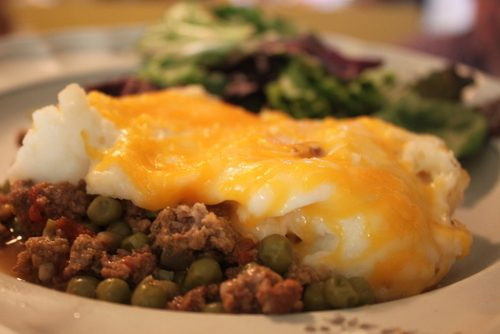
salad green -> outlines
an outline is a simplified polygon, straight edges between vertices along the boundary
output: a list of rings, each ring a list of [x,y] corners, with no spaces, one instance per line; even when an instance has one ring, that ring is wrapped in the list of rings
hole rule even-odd
[[[224,62],[229,55],[236,52],[242,52],[245,47],[247,53],[266,40],[274,40],[280,37],[293,36],[293,28],[286,22],[280,19],[266,20],[257,9],[241,7],[223,6],[210,10],[194,2],[184,2],[173,6],[159,23],[151,28],[141,41],[139,47],[145,60],[141,72],[141,76],[160,86],[168,86],[192,84],[201,84],[212,93],[221,94],[227,79],[222,71],[212,70],[212,66]]]
[[[352,117],[363,115],[375,116],[416,132],[433,134],[442,138],[459,158],[475,154],[487,141],[488,129],[486,119],[473,108],[461,103],[462,89],[475,81],[471,77],[460,75],[454,66],[430,74],[409,85],[399,84],[394,74],[376,68],[381,62],[374,60],[349,59],[322,44],[317,38],[301,34],[289,23],[281,19],[269,18],[255,8],[227,6],[208,8],[194,2],[183,2],[172,7],[158,24],[151,27],[138,45],[144,59],[140,71],[140,77],[160,88],[179,85],[200,84],[210,92],[220,96],[227,101],[257,112],[265,107],[279,109],[297,118]]]
[[[265,91],[268,103],[270,107],[285,111],[297,118],[320,118],[334,115],[336,117],[351,117],[370,114],[386,105],[386,98],[382,91],[375,81],[361,75],[354,80],[344,81],[330,75],[322,68],[321,64],[313,59],[294,55],[275,81],[268,84]]]

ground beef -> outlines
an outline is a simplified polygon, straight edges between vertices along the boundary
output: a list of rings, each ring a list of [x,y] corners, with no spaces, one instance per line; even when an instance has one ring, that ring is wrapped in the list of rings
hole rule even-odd
[[[148,234],[150,227],[152,223],[149,217],[148,218],[149,212],[146,210],[138,207],[129,201],[124,201],[123,206],[124,204],[124,211],[123,220],[132,228],[133,232],[140,232]]]
[[[78,223],[65,217],[62,217],[56,220],[55,219],[56,234],[67,239],[70,243],[74,242],[76,238],[83,234],[91,236],[95,236],[95,232],[87,226],[81,223]]]
[[[287,279],[283,280],[280,275],[265,267],[255,264],[250,264],[234,278],[222,283],[220,289],[220,295],[225,311],[232,313],[251,313],[280,314],[292,312],[301,310],[303,305],[301,301],[302,291],[302,287],[298,281],[293,279]]]
[[[184,205],[180,205],[175,208],[167,208],[160,212],[151,227],[151,237],[154,249],[162,251],[162,263],[169,262],[170,258],[174,262],[178,259],[190,259],[195,251],[202,251],[215,250],[225,254],[230,254],[234,249],[239,236],[234,230],[229,222],[225,219],[217,216],[213,213],[208,211],[205,205],[197,203],[191,207]]]
[[[43,236],[29,238],[25,243],[25,250],[18,255],[17,262],[14,271],[17,275],[30,281],[40,281],[45,282],[53,281],[58,278],[69,256],[70,249],[68,240],[58,237],[51,238]]]
[[[202,311],[205,305],[212,302],[218,300],[219,296],[219,286],[214,284],[214,285],[205,286],[201,286],[194,289],[188,292],[184,295],[175,297],[172,301],[167,304],[167,308],[171,310],[180,311],[186,311],[197,312]]]
[[[305,265],[292,264],[289,269],[286,275],[287,279],[288,278],[294,279],[300,282],[300,284],[305,285],[310,284],[316,282],[323,281],[330,277],[331,277],[331,271],[325,268],[318,268],[318,269]]]
[[[43,208],[43,212],[47,218],[54,219],[61,217],[65,217],[74,220],[79,220],[85,217],[87,208],[91,201],[91,197],[86,194],[86,184],[81,180],[76,186],[66,182],[56,184],[42,183],[36,184],[32,190],[36,196],[35,202]]]
[[[44,227],[39,223],[34,224],[30,221],[29,214],[29,210],[31,206],[30,195],[30,191],[33,185],[32,181],[15,181],[11,186],[10,191],[8,195],[8,199],[9,203],[13,206],[17,221],[21,224],[25,230],[27,236],[39,235]]]
[[[149,234],[151,224],[152,224],[151,220],[144,218],[145,219],[140,219],[126,220],[126,221],[131,228],[134,233],[141,232],[147,234]]]
[[[47,219],[55,220],[55,230],[49,235],[29,238],[25,244],[26,249],[20,253],[14,270],[19,277],[61,289],[68,280],[78,274],[88,274],[109,278],[119,278],[127,281],[133,286],[158,269],[158,257],[161,253],[162,268],[166,269],[162,260],[173,259],[187,267],[196,257],[208,254],[224,265],[228,280],[219,285],[202,286],[176,297],[166,305],[168,309],[182,311],[202,311],[206,304],[217,301],[222,301],[225,312],[234,313],[252,313],[279,314],[300,311],[303,306],[301,300],[303,285],[325,279],[324,273],[305,266],[292,265],[285,279],[267,267],[255,264],[257,256],[257,242],[238,234],[231,225],[232,209],[231,204],[216,206],[210,212],[204,204],[184,205],[163,209],[151,223],[151,212],[140,208],[128,201],[123,201],[124,214],[122,218],[134,231],[148,233],[153,245],[131,252],[117,248],[116,238],[109,232],[101,232],[97,234],[81,223],[86,217],[86,210],[92,198],[85,193],[85,185],[82,181],[76,186],[67,183],[51,184],[20,181],[13,184],[10,192],[0,203],[0,217],[10,223],[14,217],[22,224],[27,236],[41,234]],[[0,218],[0,241],[11,234]]]
[[[249,238],[241,238],[236,244],[232,252],[228,256],[226,260],[230,263],[236,263],[240,265],[244,265],[248,263],[257,261],[257,255],[258,251],[256,242]]]
[[[226,269],[225,268],[224,274],[226,278],[231,279],[237,277],[238,274],[242,271],[244,267],[240,266],[238,267],[230,267]]]
[[[40,234],[48,218],[53,219],[57,219],[61,217],[65,217],[78,222],[86,217],[86,210],[92,198],[86,194],[85,187],[85,183],[82,181],[76,186],[66,182],[52,184],[43,182],[43,183],[34,184],[29,181],[17,181],[12,184],[11,192],[9,194],[9,202],[13,205],[17,220],[24,228],[26,235],[31,236]]]
[[[81,272],[88,272],[90,271],[98,273],[101,268],[100,258],[105,254],[108,245],[99,237],[93,237],[87,234],[80,234],[75,240],[71,248],[70,256],[68,264],[64,270],[64,275],[66,278],[70,278]]]
[[[136,284],[143,280],[147,276],[153,273],[157,266],[157,262],[156,257],[152,254],[150,249],[147,247],[140,250],[129,253],[123,250],[119,250],[117,255],[109,256],[106,253],[101,259],[101,264],[102,266],[101,275],[106,278],[118,278],[129,281]]]

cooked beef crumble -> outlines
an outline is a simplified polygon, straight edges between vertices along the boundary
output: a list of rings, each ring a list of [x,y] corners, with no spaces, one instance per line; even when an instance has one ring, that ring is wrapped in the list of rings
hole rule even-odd
[[[30,237],[25,243],[25,250],[18,255],[17,263],[14,270],[19,276],[30,281],[48,283],[52,281],[54,283],[61,279],[62,270],[69,256],[70,249],[68,240],[60,237],[53,237],[42,236],[40,237]]]
[[[47,219],[57,219],[61,217],[65,217],[72,220],[81,221],[86,217],[86,210],[92,198],[92,197],[86,194],[85,185],[83,181],[76,186],[66,182],[54,184],[46,183],[39,183],[35,184],[30,181],[19,181],[13,183],[8,198],[14,209],[17,221],[23,229],[26,236],[33,236],[40,235],[45,225]]]
[[[278,274],[266,267],[251,263],[234,278],[226,281],[221,284],[220,293],[224,309],[229,312],[234,313],[253,313],[280,314],[294,312],[302,310],[303,305],[301,301],[302,291],[302,287],[297,280],[291,279],[284,279]]]
[[[137,284],[143,280],[147,276],[153,273],[153,272],[157,267],[157,261],[155,255],[151,253],[149,247],[144,248],[130,253],[122,250],[118,250],[118,254],[110,256],[106,254],[101,258],[101,262],[102,268],[101,272],[102,277],[109,278],[119,278]]]
[[[135,206],[132,202],[128,201],[124,201],[124,206],[125,210],[123,220],[131,227],[134,232],[148,233],[152,223],[151,218],[151,213],[144,209]]]
[[[215,284],[205,286],[201,286],[194,289],[181,296],[175,297],[172,301],[168,303],[167,308],[171,310],[180,311],[188,311],[197,312],[202,311],[205,306],[209,303],[220,299],[219,296],[219,286]]]
[[[74,241],[71,247],[69,260],[67,265],[64,270],[64,275],[66,278],[70,278],[80,273],[89,272],[99,273],[101,266],[101,259],[106,253],[107,245],[98,237],[93,237],[87,234],[80,234]]]
[[[270,250],[277,251],[272,244],[265,257],[266,238],[258,242],[250,237],[239,234],[232,223],[235,215],[232,204],[226,203],[208,207],[200,203],[168,207],[157,213],[140,208],[129,201],[87,195],[84,181],[74,185],[66,182],[53,184],[21,181],[12,184],[5,193],[0,193],[0,243],[21,238],[25,249],[18,256],[14,271],[22,279],[83,296],[118,302],[101,291],[109,286],[121,289],[120,302],[128,302],[140,306],[157,307],[180,311],[243,313],[283,314],[308,309],[317,309],[317,305],[309,305],[306,296],[308,287],[332,277],[332,273],[326,270],[321,271],[296,263],[287,262],[285,270],[271,258],[266,262]],[[113,215],[104,215],[97,219],[99,212],[90,212],[94,202],[109,203],[114,210]],[[289,252],[283,258],[293,259],[291,244],[300,242],[300,238],[287,236],[277,238],[286,246],[280,251]]]

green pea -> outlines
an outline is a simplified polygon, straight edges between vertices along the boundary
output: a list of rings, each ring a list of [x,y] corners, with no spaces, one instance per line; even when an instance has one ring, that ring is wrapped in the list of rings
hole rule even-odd
[[[187,252],[180,254],[175,254],[168,250],[164,249],[161,254],[160,259],[160,264],[165,268],[170,270],[177,271],[185,270],[194,259],[194,257],[191,253]]]
[[[182,286],[184,282],[186,275],[186,271],[176,271],[175,273],[174,271],[174,276],[173,281],[179,285],[180,286]]]
[[[343,308],[352,307],[357,305],[359,300],[357,293],[346,278],[341,276],[337,276],[329,279],[325,282],[324,291],[326,300],[329,306],[333,308]]]
[[[202,311],[206,313],[224,313],[224,309],[222,303],[218,302],[214,302],[212,303],[207,304],[203,307]]]
[[[349,277],[349,282],[354,289],[357,293],[359,298],[359,304],[362,305],[371,304],[375,302],[375,298],[374,293],[369,283],[362,277],[351,277],[350,279]]]
[[[221,253],[214,251],[205,251],[199,254],[198,254],[196,258],[204,258],[206,257],[211,258],[220,263],[224,261],[225,259],[225,257]],[[190,262],[192,262],[191,260]]]
[[[325,282],[317,282],[311,284],[306,287],[304,293],[303,297],[304,309],[308,311],[325,310],[329,308],[329,306],[325,298],[324,291]]]
[[[220,266],[214,259],[210,258],[203,258],[195,261],[189,267],[183,284],[183,288],[187,291],[199,286],[212,284],[218,282],[222,280],[223,276]]]
[[[98,225],[103,226],[109,225],[112,222],[120,218],[122,214],[122,208],[121,204],[118,200],[107,197],[101,196],[97,196],[91,203],[87,209],[87,215],[91,221]]]
[[[92,298],[96,298],[96,288],[100,282],[95,277],[87,276],[74,276],[68,283],[66,288],[66,292],[72,294],[85,297]]]
[[[175,275],[173,271],[169,271],[161,269],[157,269],[153,274],[154,278],[158,280],[164,280],[173,281]]]
[[[125,249],[130,251],[140,249],[149,244],[149,237],[145,234],[141,232],[137,232],[126,238],[121,242],[121,248]]]
[[[120,238],[120,241],[124,239],[126,237],[132,234],[132,230],[128,224],[122,221],[117,221],[112,223],[108,226],[106,230],[115,234]]]
[[[129,302],[131,294],[130,289],[128,285],[124,280],[116,278],[108,278],[101,282],[100,282],[96,289],[96,295],[98,299],[111,302],[120,303],[124,304]]]
[[[259,259],[262,263],[270,268],[276,272],[280,274],[285,274],[293,261],[293,251],[292,246],[289,240],[285,237],[281,235],[277,234],[272,235],[268,236],[261,241],[258,248],[258,255]]]
[[[42,233],[43,236],[55,236],[56,232],[57,227],[56,229],[57,222],[56,220],[48,219]]]
[[[153,285],[158,286],[164,290],[167,296],[168,301],[172,299],[181,292],[180,291],[179,285],[171,281],[165,280],[154,280],[149,283]]]
[[[145,279],[136,287],[132,295],[131,304],[137,306],[155,308],[164,308],[168,300],[172,299],[173,297],[179,293],[179,289],[177,285],[173,282],[169,281],[160,281],[152,279]]]

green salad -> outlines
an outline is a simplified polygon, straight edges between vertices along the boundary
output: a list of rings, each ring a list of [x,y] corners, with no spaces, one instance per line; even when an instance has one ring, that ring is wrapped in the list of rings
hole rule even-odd
[[[302,33],[285,20],[267,17],[256,8],[230,6],[206,7],[194,2],[185,2],[173,6],[158,23],[150,28],[140,42],[139,47],[143,60],[139,74],[140,78],[159,88],[182,85],[198,84],[227,101],[257,112],[265,108],[279,109],[297,118],[352,117],[363,115],[378,117],[418,133],[430,133],[442,138],[459,158],[474,155],[487,142],[488,128],[485,118],[472,107],[465,105],[461,100],[463,88],[474,83],[473,79],[459,74],[454,66],[433,73],[410,84],[399,84],[396,74],[387,72],[378,59],[350,59],[329,48],[314,36]]]

